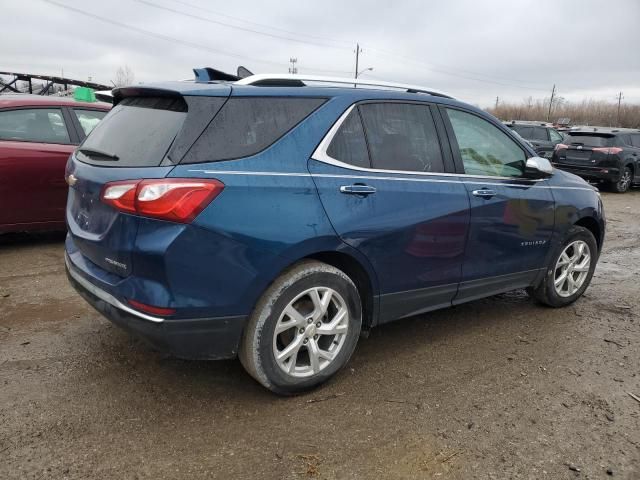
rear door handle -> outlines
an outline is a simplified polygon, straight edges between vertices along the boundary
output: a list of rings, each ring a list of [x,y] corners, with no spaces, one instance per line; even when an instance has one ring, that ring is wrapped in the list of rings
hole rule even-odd
[[[355,184],[353,185],[346,185],[340,186],[340,192],[345,194],[368,195],[376,193],[376,188],[372,186],[368,185],[360,184]]]
[[[474,196],[488,199],[494,197],[496,194],[496,192],[492,190],[486,189],[482,189],[478,190],[473,190],[472,193]]]

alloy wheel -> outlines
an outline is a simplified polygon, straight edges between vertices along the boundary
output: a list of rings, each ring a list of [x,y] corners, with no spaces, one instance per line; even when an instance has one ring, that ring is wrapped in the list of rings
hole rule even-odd
[[[626,191],[629,187],[631,183],[631,172],[627,169],[626,168],[618,182],[618,190],[622,191]]]
[[[587,243],[581,240],[576,240],[565,247],[557,261],[554,272],[554,285],[556,293],[562,297],[569,297],[575,294],[583,285],[588,275],[591,263],[590,249]]]
[[[277,365],[287,374],[294,377],[308,377],[317,373],[326,368],[337,356],[344,345],[349,326],[349,311],[346,303],[339,293],[329,287],[315,287],[304,291],[293,299],[286,307],[276,323],[273,340],[273,352]]]

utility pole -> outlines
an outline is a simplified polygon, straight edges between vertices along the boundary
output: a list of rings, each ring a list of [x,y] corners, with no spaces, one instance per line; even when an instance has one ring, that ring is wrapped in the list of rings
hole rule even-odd
[[[358,76],[359,60],[359,55],[362,51],[360,47],[359,48],[359,43],[356,44],[355,57],[355,66],[354,77],[356,80]],[[356,88],[358,84],[354,83],[354,88]]]
[[[298,72],[297,66],[296,65],[298,61],[297,58],[291,57],[290,58],[291,67],[289,69],[289,73],[292,74],[297,74]]]
[[[617,126],[620,126],[620,117],[621,101],[623,97],[623,92],[619,92],[618,98],[617,117]]]
[[[499,103],[499,96],[497,96],[496,99],[495,105],[495,109],[497,110]]]
[[[552,90],[549,106],[547,118],[547,122],[551,121],[550,120],[553,102],[554,100],[556,88],[555,84],[554,83]]]

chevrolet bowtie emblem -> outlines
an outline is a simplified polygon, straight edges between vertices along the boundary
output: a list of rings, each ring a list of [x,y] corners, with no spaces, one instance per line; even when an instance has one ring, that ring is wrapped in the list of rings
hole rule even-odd
[[[77,183],[78,179],[72,174],[71,174],[66,177],[66,181],[69,186],[73,186]]]

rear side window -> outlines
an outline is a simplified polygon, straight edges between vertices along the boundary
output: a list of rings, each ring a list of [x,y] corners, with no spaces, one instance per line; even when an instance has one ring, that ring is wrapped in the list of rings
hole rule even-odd
[[[115,106],[93,130],[77,151],[77,158],[86,163],[105,166],[124,167],[144,167],[159,166],[182,125],[186,116],[187,106],[182,97],[127,97]]]
[[[447,113],[451,123],[457,142],[464,168],[466,174],[486,176],[518,177],[523,176],[526,162],[526,155],[522,148],[505,133],[486,120],[475,115],[455,109],[446,109]]]
[[[342,124],[333,139],[326,152],[329,156],[335,159],[355,166],[369,168],[370,166],[365,136],[362,124],[358,111],[355,107]]]
[[[522,137],[526,139],[532,139],[533,133],[533,127],[516,125],[511,127],[514,130]]]
[[[89,135],[89,134],[105,116],[107,112],[105,111],[90,110],[80,109],[72,109],[83,131],[85,136]]]
[[[590,147],[609,147],[614,145],[614,137],[611,135],[605,135],[583,134],[575,132],[568,135],[567,141],[569,145],[580,145]]]
[[[429,107],[425,105],[396,103],[378,103],[376,104],[365,104],[360,107],[370,151],[372,167],[376,169],[396,170],[426,172],[443,172],[444,168],[442,155],[435,125]]]
[[[210,162],[245,157],[257,154],[275,142],[320,106],[326,100],[317,98],[251,97],[236,97],[228,100],[186,155],[182,163]]]
[[[43,143],[70,144],[69,135],[63,118],[62,111],[56,108],[40,108],[36,109],[23,109],[0,111],[0,140],[12,140]]]
[[[633,146],[636,147],[640,148],[640,134],[634,134],[632,135],[631,136],[631,141]]]
[[[548,141],[549,139],[547,132],[547,129],[543,127],[533,127],[532,129],[532,133],[530,139],[533,140]]]

